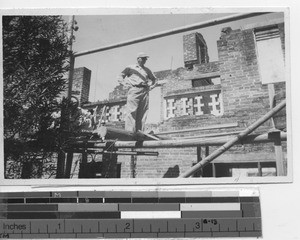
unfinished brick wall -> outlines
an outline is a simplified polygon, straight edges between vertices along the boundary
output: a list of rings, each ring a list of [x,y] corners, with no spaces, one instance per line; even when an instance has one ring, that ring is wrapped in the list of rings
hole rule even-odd
[[[236,114],[241,111],[253,111],[257,112],[261,109],[268,109],[269,107],[268,89],[267,85],[262,85],[260,80],[256,52],[253,30],[247,30],[243,31],[239,30],[235,30],[228,34],[222,36],[222,39],[217,42],[219,55],[221,78],[221,82],[223,95],[224,113],[228,114],[232,113]]]
[[[184,66],[189,69],[192,69],[194,64],[200,64],[209,62],[209,59],[207,47],[206,43],[201,33],[195,32],[196,33],[191,33],[183,36]]]
[[[191,80],[208,76],[214,76],[219,75],[221,79],[220,88],[222,92],[224,112],[222,116],[205,115],[199,116],[190,115],[184,116],[178,116],[164,121],[159,127],[160,131],[170,131],[193,128],[205,127],[213,125],[220,125],[230,123],[237,123],[236,127],[219,129],[202,130],[189,132],[180,132],[167,135],[173,137],[183,137],[228,132],[240,131],[244,129],[266,113],[270,108],[268,86],[261,83],[256,52],[256,45],[253,30],[249,30],[230,30],[222,34],[220,39],[217,44],[219,55],[219,61],[211,63],[195,64],[192,70],[182,69],[176,71],[165,77],[167,81],[163,88],[163,99],[169,96],[188,94],[201,90],[205,91],[217,86],[207,86],[200,88],[192,88]],[[160,173],[156,172],[158,176],[162,177],[168,172],[168,168],[161,167],[159,160],[163,158],[163,165],[175,166],[179,167],[178,172],[184,172],[187,165],[191,166],[196,160],[196,153],[195,148],[190,148],[187,155],[181,157],[180,152],[184,152],[184,148],[177,151],[170,149],[159,150],[160,157],[154,160],[148,160],[158,165]],[[249,153],[257,153],[257,156],[266,154],[274,157],[274,148],[273,144],[234,145],[223,157],[226,161],[226,155],[230,158],[232,154],[241,155]],[[268,121],[255,132],[262,133],[271,127],[270,121]],[[285,91],[285,83],[275,84],[276,92]],[[214,151],[218,147],[210,147],[210,152]],[[180,162],[179,157],[182,163],[174,164]]]
[[[243,130],[262,116],[270,109],[269,91],[268,86],[261,83],[256,50],[256,44],[253,29],[239,30],[232,30],[228,27],[220,34],[220,38],[216,43],[218,50],[219,61],[199,63],[196,55],[191,50],[198,51],[196,45],[197,33],[186,35],[184,58],[187,64],[193,64],[193,68],[179,68],[173,71],[168,70],[155,73],[159,80],[164,82],[161,92],[161,122],[155,125],[155,129],[159,129],[159,132],[165,132],[176,131],[165,136],[172,137],[186,137],[237,132]],[[136,165],[136,178],[152,178],[177,177],[191,167],[197,160],[196,146],[191,148],[150,149],[159,153],[159,157],[149,157],[139,156]],[[218,90],[221,94],[218,100],[222,102],[223,112],[219,115],[207,114],[195,115],[194,102],[187,99],[187,115],[181,115],[182,109],[180,102],[175,103],[174,117],[165,119],[164,101],[169,98],[191,98],[203,93],[209,93]],[[274,157],[274,144],[252,144],[240,145],[234,146],[222,156],[222,161],[230,162],[233,155],[239,162],[249,162],[253,161],[252,157],[269,156],[268,161]],[[122,164],[121,171],[121,178],[131,178],[131,161],[129,156],[118,156],[118,162]],[[220,84],[214,84],[198,87],[192,87],[192,80],[210,78],[220,76]],[[123,102],[127,94],[121,86],[117,86],[109,96],[109,105],[121,98]],[[285,82],[274,84],[276,94],[281,93],[276,99],[285,99]],[[271,120],[257,129],[255,133],[265,133],[271,126]],[[279,27],[283,53],[284,51],[284,25],[279,23]],[[198,130],[175,132],[178,130],[191,129],[198,128]],[[218,147],[209,147],[210,153]],[[123,126],[123,121],[117,123],[118,127]],[[287,146],[283,143],[285,151]],[[148,126],[151,130],[154,126]],[[208,127],[221,126],[214,128]]]

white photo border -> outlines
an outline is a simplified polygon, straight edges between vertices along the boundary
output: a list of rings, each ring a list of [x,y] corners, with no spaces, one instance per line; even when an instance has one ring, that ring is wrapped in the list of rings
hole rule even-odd
[[[286,91],[287,105],[287,139],[288,145],[287,154],[288,163],[287,176],[267,177],[235,178],[212,178],[208,179],[204,178],[164,178],[158,179],[154,178],[148,179],[141,178],[125,179],[52,179],[4,179],[4,171],[3,156],[4,152],[3,145],[3,138],[1,138],[0,145],[0,185],[18,185],[45,186],[95,186],[99,185],[104,186],[175,186],[217,184],[250,184],[273,183],[288,183],[292,182],[293,176],[292,136],[291,107],[291,77],[290,73],[291,69],[290,54],[290,10],[288,6],[285,7],[230,7],[186,8],[182,7],[178,8],[121,8],[72,8],[64,9],[60,8],[52,9],[18,9],[0,10],[1,18],[1,28],[2,26],[2,16],[9,15],[90,15],[129,14],[155,14],[159,13],[163,14],[186,13],[230,13],[263,12],[284,12],[285,18],[286,53],[287,79]],[[0,97],[1,114],[0,119],[1,133],[3,137],[3,92],[2,90]],[[3,63],[1,59],[0,67],[1,83],[0,88],[3,90]],[[2,45],[2,30],[1,32],[1,47]],[[3,59],[2,50],[0,58]]]

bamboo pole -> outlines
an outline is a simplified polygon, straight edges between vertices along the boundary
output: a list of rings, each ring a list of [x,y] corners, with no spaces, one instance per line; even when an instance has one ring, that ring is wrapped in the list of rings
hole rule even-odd
[[[70,99],[72,95],[72,88],[74,71],[75,59],[74,53],[72,52],[73,50],[73,45],[74,25],[75,17],[73,14],[69,19],[69,50],[69,55],[70,53],[69,59],[70,65],[68,79],[68,91],[67,95],[68,99]]]
[[[112,49],[126,46],[142,42],[159,38],[171,35],[189,31],[193,30],[221,24],[233,21],[236,21],[241,19],[253,17],[265,14],[267,14],[270,12],[257,12],[253,13],[250,13],[236,14],[216,19],[194,24],[172,29],[170,30],[160,32],[150,35],[145,36],[114,44],[105,46],[98,48],[90,50],[79,52],[73,55],[76,57],[82,56],[99,52],[106,51]]]
[[[234,137],[219,148],[200,162],[195,165],[187,171],[179,176],[180,177],[189,177],[200,169],[201,169],[206,165],[222,154],[235,144],[240,141],[246,136],[249,134],[265,122],[282,109],[286,106],[286,101],[284,100],[279,104],[272,109],[266,114],[248,127],[243,131],[241,133]]]
[[[117,141],[113,144],[118,148],[167,148],[184,147],[209,146],[220,146],[229,141],[233,137],[225,136],[226,137],[203,138],[205,139],[195,137],[194,139],[161,140],[157,141],[140,141],[142,142],[134,141]],[[245,137],[237,142],[238,143],[246,144],[274,142],[276,140],[268,134],[254,134]],[[106,145],[106,143],[99,140],[90,140],[86,142],[84,141],[78,141],[71,143],[70,147],[79,147],[85,144],[89,148],[104,148]],[[286,141],[288,135],[284,132],[281,132],[280,135],[282,141]]]
[[[69,149],[68,152],[79,153],[95,154],[99,154],[101,155],[105,154],[120,155],[126,155],[143,156],[157,156],[159,155],[158,152],[139,151],[117,151],[119,150],[111,151],[106,150],[90,149]]]

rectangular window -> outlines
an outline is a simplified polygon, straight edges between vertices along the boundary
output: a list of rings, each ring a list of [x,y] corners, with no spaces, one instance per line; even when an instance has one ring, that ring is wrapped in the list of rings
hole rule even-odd
[[[202,78],[200,79],[193,79],[192,82],[192,87],[198,87],[210,85],[214,85],[213,84],[210,78]]]
[[[217,85],[221,83],[220,81],[220,77],[218,76],[214,77],[209,77],[196,79],[192,79],[192,87],[199,87],[213,85]]]

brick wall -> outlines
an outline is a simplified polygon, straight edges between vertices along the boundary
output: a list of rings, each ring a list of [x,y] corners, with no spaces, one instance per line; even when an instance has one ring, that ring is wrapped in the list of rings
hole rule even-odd
[[[244,129],[266,113],[270,108],[268,86],[261,83],[260,78],[257,58],[255,41],[252,28],[249,30],[232,30],[222,33],[220,40],[216,43],[218,48],[219,56],[219,61],[211,63],[199,64],[195,64],[192,70],[185,69],[181,69],[171,73],[164,78],[168,81],[163,88],[163,98],[173,95],[178,95],[195,91],[207,90],[213,86],[206,86],[199,89],[191,87],[191,80],[208,76],[214,76],[219,75],[221,80],[220,88],[222,92],[224,112],[222,116],[205,115],[199,116],[181,116],[165,120],[159,127],[160,131],[171,131],[184,129],[206,127],[214,125],[220,125],[228,123],[237,123],[236,127],[230,128],[203,130],[188,132],[182,132],[166,135],[172,137],[184,137],[240,131]],[[164,160],[164,164],[171,166],[178,166],[180,172],[186,171],[186,165],[190,165],[197,160],[195,148],[189,150],[189,155],[180,156],[181,148],[178,153],[175,149],[160,151],[160,158]],[[227,153],[223,154],[223,161],[228,155],[228,160],[234,154],[241,157],[245,154],[255,152],[257,156],[267,154],[274,157],[274,148],[273,144],[234,145]],[[255,131],[257,133],[263,133],[272,126],[269,120]],[[276,93],[285,92],[285,83],[275,84]],[[181,163],[173,165],[177,160],[181,157]],[[210,152],[214,151],[217,147],[210,147]],[[169,171],[165,169],[161,177]]]
[[[192,34],[184,35],[183,38],[183,42],[184,56],[184,60],[185,64],[186,62],[197,63],[198,59],[198,52],[196,48],[197,41],[196,40],[196,34],[194,33],[190,33]]]
[[[196,32],[195,33],[191,33],[183,36],[184,66],[190,69],[192,69],[194,64],[197,64],[209,62],[209,58],[206,43],[203,37],[200,33]]]
[[[259,75],[253,31],[251,30],[240,31],[242,30],[236,30],[227,35],[223,35],[222,39],[218,41],[219,59],[220,62],[221,82],[223,93],[224,113],[235,113],[241,111],[247,111],[251,110],[256,111],[260,109],[265,109],[269,108],[268,88],[267,85],[262,85]]]
[[[72,95],[78,98],[78,99],[81,104],[89,101],[90,82],[91,74],[91,70],[88,69],[84,67],[80,67],[82,68],[78,68],[74,69],[73,81],[72,90]]]

